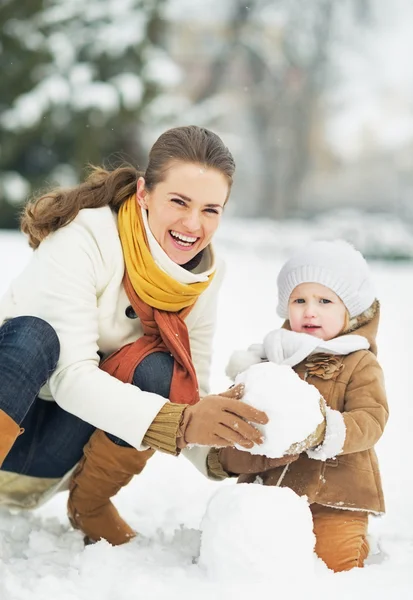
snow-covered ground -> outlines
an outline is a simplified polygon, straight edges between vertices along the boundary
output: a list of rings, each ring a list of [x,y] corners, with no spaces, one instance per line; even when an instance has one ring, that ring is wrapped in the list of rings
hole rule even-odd
[[[413,421],[413,381],[409,376],[412,368],[413,313],[411,307],[413,264],[375,263],[373,269],[382,306],[382,321],[379,339],[379,357],[385,370],[391,415],[385,434],[378,447],[388,511],[385,517],[371,520],[373,544],[378,552],[369,559],[366,569],[335,575],[317,564],[314,574],[303,576],[298,559],[294,577],[277,568],[277,559],[266,575],[256,576],[257,569],[246,568],[235,575],[229,570],[227,579],[212,578],[194,561],[200,546],[200,525],[210,497],[223,486],[234,483],[214,483],[202,478],[186,460],[157,454],[144,472],[117,496],[116,503],[124,516],[142,535],[126,546],[113,548],[104,542],[84,548],[80,533],[70,530],[65,515],[65,493],[34,513],[12,513],[0,510],[0,600],[117,600],[195,597],[199,599],[238,597],[307,599],[340,598],[366,599],[411,598],[413,594],[413,470],[410,464],[411,429]],[[272,249],[264,253],[258,244],[234,245],[219,243],[227,262],[227,274],[221,295],[213,366],[212,389],[219,392],[228,386],[224,368],[231,351],[259,340],[268,329],[280,323],[275,314],[276,294],[275,278],[282,258]],[[22,267],[30,253],[23,240],[17,234],[0,233],[0,295],[16,271]],[[241,550],[243,523],[239,523],[239,530],[232,530]]]

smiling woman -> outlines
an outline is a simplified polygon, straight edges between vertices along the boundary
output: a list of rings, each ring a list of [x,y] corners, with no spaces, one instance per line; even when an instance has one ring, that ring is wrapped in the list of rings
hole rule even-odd
[[[27,268],[18,276],[0,304],[0,504],[34,507],[58,490],[70,488],[68,508],[70,522],[92,542],[103,538],[115,545],[127,542],[136,534],[121,518],[109,499],[143,469],[155,449],[177,455],[182,451],[206,476],[221,477],[215,454],[208,457],[207,447],[239,444],[249,448],[262,441],[260,432],[251,424],[266,422],[266,415],[239,401],[242,392],[238,387],[219,395],[207,395],[218,291],[223,277],[223,266],[213,252],[211,242],[230,192],[235,165],[231,154],[216,133],[194,126],[174,128],[162,134],[151,149],[146,172],[140,173],[130,165],[110,172],[95,167],[85,182],[70,190],[57,189],[30,202],[23,213],[22,227],[35,251]]]

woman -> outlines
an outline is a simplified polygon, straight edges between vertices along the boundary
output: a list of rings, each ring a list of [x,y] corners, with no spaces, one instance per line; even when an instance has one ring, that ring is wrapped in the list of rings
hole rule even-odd
[[[192,125],[173,129],[162,134],[150,151],[148,166],[143,176],[130,166],[109,172],[95,168],[85,182],[72,190],[56,190],[29,203],[22,217],[22,227],[35,251],[31,260],[0,303],[0,501],[7,505],[33,507],[70,483],[68,511],[71,524],[84,532],[86,541],[105,539],[115,546],[129,541],[136,533],[123,521],[109,499],[140,472],[155,450],[177,454],[191,444],[223,447],[237,443],[250,448],[262,438],[251,422],[266,423],[266,415],[238,401],[241,391],[235,388],[219,396],[207,395],[212,338],[214,333],[217,295],[223,273],[222,264],[216,260],[210,242],[220,220],[230,192],[235,165],[231,154],[216,134]],[[185,449],[186,453],[205,474],[215,470],[206,463],[204,448]]]

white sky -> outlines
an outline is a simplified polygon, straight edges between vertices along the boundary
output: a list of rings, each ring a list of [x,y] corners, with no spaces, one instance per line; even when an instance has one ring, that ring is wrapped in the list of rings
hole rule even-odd
[[[337,60],[343,76],[343,82],[332,98],[341,108],[329,121],[328,136],[333,146],[339,154],[350,159],[357,157],[363,146],[363,138],[367,138],[382,148],[393,149],[402,145],[413,139],[413,71],[411,63],[413,52],[413,3],[409,0],[372,0],[376,18],[373,27],[358,32],[357,42],[354,46],[343,49]]]

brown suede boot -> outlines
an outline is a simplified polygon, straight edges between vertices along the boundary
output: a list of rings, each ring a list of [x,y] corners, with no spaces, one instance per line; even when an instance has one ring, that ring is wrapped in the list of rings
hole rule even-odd
[[[68,516],[73,527],[82,531],[85,535],[85,543],[93,543],[103,538],[113,545],[122,545],[137,535],[120,516],[118,512],[110,500],[121,488],[128,484],[134,475],[140,473],[145,466],[147,461],[153,454],[154,450],[139,451],[134,448],[120,446],[111,441],[103,431],[96,430],[84,448],[84,455],[77,467],[71,480],[68,504]]]
[[[15,442],[17,438],[24,430],[6,413],[0,409],[0,468]]]

